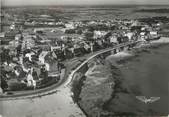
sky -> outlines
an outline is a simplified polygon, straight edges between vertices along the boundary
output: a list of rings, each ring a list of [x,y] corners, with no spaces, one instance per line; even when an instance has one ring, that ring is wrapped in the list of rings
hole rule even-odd
[[[96,5],[94,4],[99,5],[109,4],[107,5],[125,4],[127,5],[134,4],[160,4],[169,5],[169,0],[0,0],[2,1],[2,5],[9,6],[15,6],[32,5]]]

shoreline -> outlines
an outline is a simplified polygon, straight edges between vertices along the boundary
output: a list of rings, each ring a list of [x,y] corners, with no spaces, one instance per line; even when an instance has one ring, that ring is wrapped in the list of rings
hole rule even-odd
[[[68,97],[71,97],[68,99],[73,101],[70,101],[71,104],[68,105],[70,105],[74,107],[73,104],[75,104],[75,107],[79,109],[78,112],[81,111],[87,115],[83,108],[78,105],[80,104],[76,102],[72,100],[72,92],[71,90],[70,91],[68,90],[69,91],[65,90],[69,88],[70,90],[72,88],[71,87],[67,87],[66,89],[63,87],[57,90],[59,92],[52,94],[54,95],[49,95],[49,99],[47,96],[43,96],[38,98],[30,98],[33,100],[39,100],[40,101],[41,100],[45,102],[42,103],[48,103],[46,102],[45,101],[46,99],[49,100],[53,98],[58,99],[58,101],[61,97],[64,98],[62,97],[66,98],[68,94]],[[27,103],[26,102],[25,98],[23,99],[22,97],[23,102]],[[59,104],[58,107],[62,107],[63,104]],[[3,103],[7,105],[6,103],[8,102],[7,100]],[[29,104],[35,105],[36,105],[36,104],[32,102],[32,103]],[[19,100],[16,100],[16,102],[19,102]],[[59,112],[61,110],[56,111],[58,110],[55,111]],[[62,93],[61,90],[61,89],[63,89]],[[14,100],[9,101],[11,100],[8,101],[11,102]],[[70,71],[72,72],[75,70]],[[89,55],[88,59],[90,57]],[[40,103],[41,105],[43,104],[41,103]],[[69,73],[68,76],[70,75]],[[69,103],[69,101],[67,102],[68,103]],[[50,103],[52,104],[51,101]],[[22,113],[21,111],[20,114]],[[62,110],[61,112],[63,112]]]
[[[131,60],[129,59],[132,58],[143,52],[147,52],[146,48],[147,49],[151,49],[158,48],[162,46],[168,45],[169,43],[169,38],[166,38],[162,37],[162,38],[158,40],[154,40],[149,43],[145,44],[145,43],[138,45],[132,49],[128,51],[117,52],[119,53],[112,55],[110,55],[110,56],[116,59],[116,60],[120,58],[120,60],[125,61]],[[128,92],[122,84],[123,83],[123,79],[121,79],[121,81],[116,79],[114,87],[112,87],[112,95],[110,99],[111,101],[112,97],[115,97],[116,93],[119,92]],[[74,102],[78,104],[79,108],[81,108],[83,112],[88,114],[82,106],[79,101],[81,100],[77,100],[75,101],[74,99]],[[83,92],[82,91],[84,85],[83,83],[80,84],[83,84],[80,88],[81,92],[80,90],[79,95]],[[120,114],[121,113],[108,113],[112,115]],[[111,65],[117,68],[118,70],[119,68],[115,66],[117,65]],[[73,97],[78,99],[81,97],[77,96],[79,97]],[[108,101],[110,100],[106,101],[104,102],[106,103],[110,102]],[[119,62],[117,61],[116,61],[114,62]],[[136,53],[139,52],[138,54]],[[105,104],[104,106],[106,107]]]
[[[150,43],[143,43],[139,45],[136,45],[133,49],[125,51],[118,52],[117,54],[111,55],[109,56],[112,57],[114,59],[118,59],[127,61],[129,59],[134,57],[138,56],[138,54],[145,52],[150,52],[152,48],[153,49],[157,49],[161,47],[161,46],[165,46],[169,45],[169,37],[162,37],[161,39],[157,40],[150,41]],[[125,60],[126,58],[127,60]]]
[[[122,106],[122,102],[126,102],[127,100],[131,106],[127,112],[134,112],[130,114],[136,114],[137,116],[141,114],[145,114],[151,116],[153,116],[157,114],[161,115],[166,114],[166,110],[161,110],[160,108],[166,107],[165,103],[167,96],[164,94],[168,94],[165,92],[166,87],[166,83],[168,76],[164,75],[166,73],[165,69],[166,70],[168,63],[165,63],[167,58],[159,58],[163,55],[165,55],[165,52],[168,54],[168,52],[165,51],[161,52],[161,49],[165,49],[169,47],[169,43],[167,42],[163,43],[159,42],[151,43],[151,45],[145,45],[140,48],[135,49],[130,51],[133,55],[133,56],[126,59],[125,60],[125,56],[120,62],[120,65],[123,65],[119,68],[122,72],[122,78],[121,82],[125,85],[119,85],[122,89],[127,87],[127,88],[129,92],[127,93],[120,92],[120,91],[114,94],[120,98],[114,98],[110,99],[111,104],[116,104],[111,106],[109,104],[108,108],[110,109],[114,107],[117,107],[116,111],[110,110],[112,112],[116,112],[117,115],[121,114],[121,112],[123,112],[126,105]],[[147,97],[154,96],[158,96],[162,98],[164,100],[160,100],[156,103],[153,103],[154,107],[150,106],[150,107],[145,104],[142,104],[137,100],[135,98],[136,95],[140,96],[144,95]],[[142,109],[142,106],[146,107],[144,108],[146,109]],[[131,109],[135,109],[136,107],[136,110],[129,110]],[[151,109],[153,111],[148,111]],[[155,52],[159,52],[159,53],[155,53]],[[161,89],[160,91],[157,89]],[[159,59],[159,64],[158,62]],[[156,61],[157,63],[154,62]]]

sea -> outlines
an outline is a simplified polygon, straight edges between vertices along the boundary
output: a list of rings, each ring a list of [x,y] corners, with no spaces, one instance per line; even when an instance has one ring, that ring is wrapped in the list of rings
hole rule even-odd
[[[169,114],[169,45],[163,45],[161,46],[156,48],[150,49],[144,52],[139,53],[137,57],[135,57],[131,60],[128,61],[123,64],[120,68],[124,81],[123,81],[129,89],[133,99],[132,104],[128,103],[127,105],[128,105],[137,106],[134,108],[137,108],[134,113],[136,113],[139,111],[145,114],[146,115],[153,115],[153,116],[157,115],[162,116],[166,115],[165,116]],[[145,98],[150,99],[152,98],[150,97],[156,97],[161,98],[158,100],[153,102],[145,103],[136,98],[136,96],[145,96]],[[123,101],[127,102],[127,97],[126,100],[124,97]],[[131,108],[130,106],[128,107]]]

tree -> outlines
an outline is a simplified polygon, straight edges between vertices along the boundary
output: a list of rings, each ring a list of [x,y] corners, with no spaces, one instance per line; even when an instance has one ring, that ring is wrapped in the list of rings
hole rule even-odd
[[[83,33],[82,29],[78,29],[77,32],[77,34],[81,34],[80,35]]]
[[[94,33],[92,32],[86,32],[85,35],[86,40],[91,41],[93,40]]]
[[[104,39],[108,39],[112,34],[113,33],[109,32],[104,36]]]
[[[75,30],[73,29],[68,29],[64,32],[67,34],[74,34],[75,32]]]
[[[4,93],[4,90],[8,88],[8,86],[7,82],[3,76],[1,74],[0,78],[1,76],[1,87]]]

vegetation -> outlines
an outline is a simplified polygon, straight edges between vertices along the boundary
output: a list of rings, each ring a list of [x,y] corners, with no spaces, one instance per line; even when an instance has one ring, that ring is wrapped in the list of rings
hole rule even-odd
[[[169,9],[167,8],[163,8],[165,9],[146,9],[136,10],[136,12],[144,12],[157,13],[169,13]]]
[[[79,96],[81,92],[82,87],[84,84],[85,79],[86,81],[86,77],[83,75],[81,74],[80,76],[80,72],[79,75],[78,73],[72,85],[72,92],[74,93],[73,98],[74,101],[77,102],[80,100]]]

